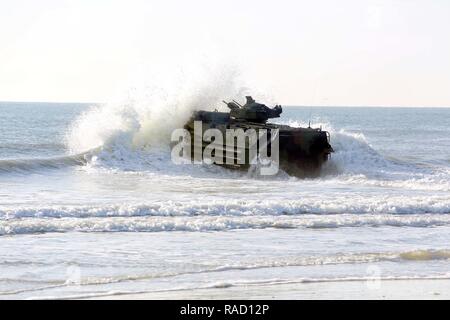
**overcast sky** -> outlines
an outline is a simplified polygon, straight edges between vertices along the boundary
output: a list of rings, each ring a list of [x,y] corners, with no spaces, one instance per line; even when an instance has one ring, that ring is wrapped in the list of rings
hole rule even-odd
[[[169,66],[194,56],[200,61],[213,57],[217,60],[229,60],[237,64],[242,75],[256,88],[267,90],[282,104],[313,105],[425,106],[450,106],[450,0],[415,0],[365,1],[361,0],[277,1],[224,1],[175,0],[151,1],[128,0],[124,1],[104,0],[0,0],[0,101],[107,101],[126,86],[129,79],[144,65]]]

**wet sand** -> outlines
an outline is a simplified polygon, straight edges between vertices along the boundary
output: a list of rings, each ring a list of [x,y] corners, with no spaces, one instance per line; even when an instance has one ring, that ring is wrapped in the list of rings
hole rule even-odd
[[[234,286],[226,288],[214,288],[187,290],[166,291],[131,294],[113,294],[94,298],[97,299],[136,299],[140,300],[153,299],[160,299],[164,300],[177,299],[293,299],[330,299],[334,300],[347,299],[450,299],[450,280],[444,279],[431,280],[427,279],[425,280],[392,280],[370,281],[349,281],[327,282],[274,284],[261,285]]]

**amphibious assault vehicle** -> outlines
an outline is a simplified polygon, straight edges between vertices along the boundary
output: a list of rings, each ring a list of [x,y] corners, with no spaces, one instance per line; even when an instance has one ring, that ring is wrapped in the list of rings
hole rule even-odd
[[[246,96],[246,103],[242,105],[236,101],[228,102],[223,101],[229,108],[230,112],[206,111],[196,111],[185,125],[191,136],[200,141],[200,146],[195,144],[191,151],[192,159],[202,153],[211,141],[204,141],[204,133],[209,129],[218,129],[222,134],[225,140],[229,131],[241,129],[246,133],[250,131],[257,132],[258,148],[262,149],[260,132],[264,131],[268,133],[266,146],[268,155],[273,154],[274,138],[278,128],[279,167],[290,175],[301,177],[315,176],[319,174],[322,164],[327,161],[333,150],[331,146],[329,133],[320,128],[302,127],[295,128],[287,125],[268,123],[268,119],[280,117],[283,108],[278,105],[271,109],[263,104],[258,103],[250,96]],[[226,141],[217,148],[222,148],[220,155],[224,159],[215,162],[228,168],[237,169],[248,169],[251,164],[250,139],[246,139],[244,148],[237,143],[231,145]],[[201,120],[201,129],[199,130],[199,124]],[[194,154],[197,147],[198,154]]]

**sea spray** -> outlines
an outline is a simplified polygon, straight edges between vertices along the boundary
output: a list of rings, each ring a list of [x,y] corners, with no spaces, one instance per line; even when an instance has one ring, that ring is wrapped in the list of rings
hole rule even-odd
[[[130,149],[141,149],[169,144],[171,132],[175,129],[182,128],[194,110],[201,109],[211,110],[224,108],[221,102],[224,98],[231,99],[238,99],[244,95],[247,89],[239,83],[239,77],[237,72],[234,68],[221,66],[218,70],[207,70],[200,68],[195,72],[175,74],[170,84],[162,89],[158,83],[158,79],[152,79],[153,83],[130,89],[128,97],[119,102],[113,102],[98,106],[94,106],[89,110],[83,113],[74,123],[67,136],[67,143],[69,150],[73,153],[77,153],[98,147],[109,148],[120,146]]]

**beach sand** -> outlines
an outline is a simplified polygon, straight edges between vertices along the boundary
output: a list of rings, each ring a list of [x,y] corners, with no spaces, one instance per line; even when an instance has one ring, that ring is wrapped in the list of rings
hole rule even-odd
[[[97,299],[122,299],[126,300],[133,299],[139,300],[154,299],[170,300],[175,299],[240,299],[244,300],[249,299],[307,299],[330,299],[334,300],[347,299],[450,299],[450,280],[444,279],[424,280],[391,280],[369,281],[349,281],[327,282],[301,283],[294,283],[259,285],[233,286],[226,288],[214,288],[187,290],[180,290],[131,294],[113,294],[94,298]]]

